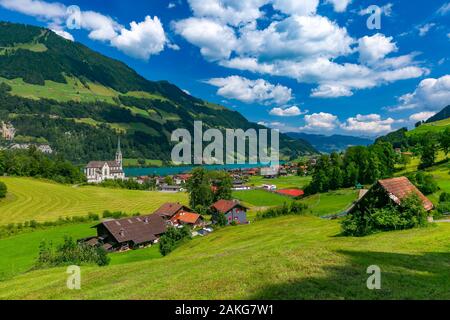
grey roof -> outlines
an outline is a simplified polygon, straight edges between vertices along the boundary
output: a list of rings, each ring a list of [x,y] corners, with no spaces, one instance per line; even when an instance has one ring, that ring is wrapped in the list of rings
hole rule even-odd
[[[164,220],[158,215],[146,215],[148,216],[132,217],[114,220],[105,221],[98,225],[103,225],[110,233],[118,243],[122,243],[131,241],[135,244],[139,244],[156,240],[158,236],[166,232],[166,225]]]

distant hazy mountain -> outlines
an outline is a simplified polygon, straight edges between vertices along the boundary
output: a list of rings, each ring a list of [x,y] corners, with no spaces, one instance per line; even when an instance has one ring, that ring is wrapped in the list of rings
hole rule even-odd
[[[295,139],[301,139],[307,141],[313,145],[318,151],[329,153],[335,151],[341,151],[347,149],[348,147],[361,145],[365,146],[373,143],[372,139],[351,136],[339,135],[335,135],[329,136],[313,134],[301,133],[287,133],[288,136]]]

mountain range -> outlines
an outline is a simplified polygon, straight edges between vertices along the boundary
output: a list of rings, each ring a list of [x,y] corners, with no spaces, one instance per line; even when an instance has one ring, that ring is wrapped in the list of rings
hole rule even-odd
[[[47,142],[59,153],[75,163],[84,163],[93,159],[110,159],[113,155],[119,134],[121,138],[123,151],[127,158],[159,159],[169,161],[173,143],[169,140],[174,129],[185,128],[192,132],[194,120],[202,120],[205,128],[234,129],[265,128],[246,119],[240,113],[194,97],[167,81],[149,81],[123,63],[100,54],[79,43],[67,40],[44,28],[0,21],[0,120],[11,122],[17,131],[15,141],[20,142]],[[309,142],[280,134],[280,152],[283,158],[295,158],[301,155],[318,153]]]
[[[352,136],[340,135],[332,135],[330,136],[314,134],[292,132],[286,134],[292,138],[304,140],[312,144],[318,151],[326,153],[330,153],[334,151],[342,151],[352,146],[360,146],[358,145],[366,146],[371,144],[374,142],[371,139]]]

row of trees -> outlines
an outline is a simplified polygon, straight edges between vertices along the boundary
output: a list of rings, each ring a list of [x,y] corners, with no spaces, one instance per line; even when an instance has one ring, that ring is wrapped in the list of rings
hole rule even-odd
[[[187,181],[186,187],[189,194],[190,206],[198,212],[203,214],[207,213],[209,207],[218,200],[223,199],[228,200],[232,199],[232,179],[229,173],[222,171],[209,171],[203,168],[199,167],[192,170],[192,177]]]
[[[53,180],[57,182],[71,184],[84,182],[85,178],[81,170],[69,162],[58,156],[47,156],[32,146],[27,150],[6,150],[0,151],[0,176],[5,174],[15,176],[39,177]]]
[[[69,162],[58,156],[47,156],[32,146],[27,150],[6,150],[0,151],[0,176],[5,174],[13,176],[38,177],[53,180],[62,183],[69,183],[71,184],[84,182],[85,178],[80,169]]]
[[[393,174],[397,157],[390,143],[380,142],[367,147],[363,146],[352,147],[348,148],[344,154],[334,153],[330,155],[323,155],[318,161],[313,173],[312,181],[305,190],[307,194],[314,194],[320,192],[326,192],[330,190],[336,190],[343,187],[353,187],[356,183],[367,184],[372,184],[378,179],[391,176]]]
[[[427,168],[433,166],[436,161],[437,154],[440,149],[447,155],[450,151],[450,127],[448,127],[441,133],[437,133],[429,132],[424,134],[416,135],[411,138],[414,144],[413,150],[421,156],[421,160],[420,167],[422,169]]]

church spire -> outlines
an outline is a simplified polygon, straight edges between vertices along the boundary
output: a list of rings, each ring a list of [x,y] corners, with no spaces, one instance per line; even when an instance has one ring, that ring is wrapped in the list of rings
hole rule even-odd
[[[118,137],[118,145],[116,153],[116,159],[115,159],[118,164],[119,164],[121,168],[122,167],[122,163],[123,161],[121,149],[120,137]]]

